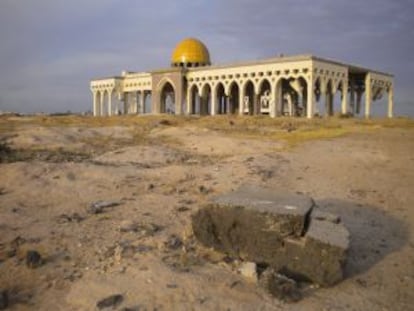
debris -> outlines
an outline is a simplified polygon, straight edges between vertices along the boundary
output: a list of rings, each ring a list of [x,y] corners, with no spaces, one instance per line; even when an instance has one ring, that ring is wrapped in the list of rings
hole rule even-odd
[[[299,301],[302,297],[300,290],[297,284],[294,280],[275,272],[273,268],[267,268],[261,275],[259,281],[259,286],[264,289],[273,296],[280,300],[287,302],[295,302]]]
[[[26,264],[28,268],[34,269],[39,267],[43,264],[43,260],[41,256],[37,251],[33,250],[29,250],[26,254]]]
[[[120,232],[135,232],[138,230],[139,224],[134,221],[130,220],[125,220],[121,222],[119,228]]]
[[[247,278],[254,279],[252,280],[257,281],[258,276],[257,273],[257,268],[256,263],[252,262],[243,262],[239,268],[238,270],[240,273],[242,275]]]
[[[232,289],[238,285],[240,285],[241,282],[238,280],[231,282],[229,285],[230,288]]]
[[[164,243],[165,246],[170,249],[173,250],[179,249],[183,244],[182,240],[177,236],[175,235],[171,235],[168,240]]]
[[[177,211],[180,212],[185,212],[190,210],[191,209],[185,206],[181,206],[177,208]]]
[[[158,121],[157,125],[161,125],[170,126],[172,125],[172,122],[170,120],[164,119],[160,119],[162,120]]]
[[[91,203],[88,209],[88,213],[93,214],[98,214],[103,213],[105,208],[114,207],[122,204],[122,202],[116,201],[97,201]]]
[[[337,223],[312,217],[312,212],[315,207],[313,200],[305,195],[289,194],[249,187],[245,187],[237,191],[217,197],[192,216],[192,225],[195,237],[203,244],[234,257],[247,261],[263,263],[277,271],[293,277],[297,280],[310,280],[317,284],[325,286],[333,285],[343,279],[343,269],[349,244],[349,233],[342,223]]]
[[[81,222],[84,218],[77,213],[76,212],[71,215],[63,214],[62,214],[57,217],[57,223],[60,224],[72,222],[77,222],[77,223]]]
[[[98,301],[96,305],[99,310],[101,310],[105,308],[109,308],[110,307],[115,308],[120,305],[123,301],[124,297],[120,294],[116,294],[107,297],[99,301]]]
[[[152,223],[137,223],[137,226],[134,231],[135,232],[139,233],[142,236],[151,236],[158,232],[162,229],[162,227],[156,224]]]
[[[137,251],[136,247],[132,246],[134,245],[124,244],[119,244],[115,247],[114,252],[114,260],[117,264],[121,263],[122,259],[127,258],[132,258],[135,254]]]
[[[210,192],[210,190],[203,185],[199,186],[199,192],[203,194],[206,194]]]
[[[154,248],[153,246],[145,245],[141,244],[136,246],[136,252],[140,253],[144,253],[152,251]]]

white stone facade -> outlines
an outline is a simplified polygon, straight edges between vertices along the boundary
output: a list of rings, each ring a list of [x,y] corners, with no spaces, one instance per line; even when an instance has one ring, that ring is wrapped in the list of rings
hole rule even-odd
[[[160,113],[213,115],[220,114],[248,114],[252,115],[265,114],[274,117],[285,115],[312,118],[319,113],[317,104],[324,103],[326,115],[333,115],[335,93],[340,95],[340,109],[337,113],[356,115],[360,113],[362,102],[365,103],[364,116],[370,118],[372,103],[386,95],[388,96],[388,117],[393,117],[393,75],[308,55],[284,56],[247,63],[191,68],[172,68],[143,73],[133,73],[123,72],[121,76],[92,80],[90,86],[93,96],[93,116],[103,116],[121,113],[126,114]]]

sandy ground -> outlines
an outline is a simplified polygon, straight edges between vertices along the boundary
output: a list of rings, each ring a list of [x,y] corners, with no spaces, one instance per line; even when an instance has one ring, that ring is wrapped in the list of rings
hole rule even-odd
[[[126,140],[132,135],[129,127],[44,127],[40,125],[29,125],[22,121],[0,134],[8,137],[11,148],[35,148],[47,150],[89,151],[89,158],[33,157],[24,161],[0,164],[0,289],[8,291],[11,304],[8,310],[95,310],[97,301],[113,294],[123,294],[124,300],[117,310],[127,307],[138,310],[414,310],[414,128],[377,129],[373,131],[357,131],[340,138],[310,141],[288,149],[282,141],[230,136],[215,130],[188,125],[181,126],[161,125],[152,129],[145,143],[117,145],[95,150],[89,143],[91,139]],[[259,185],[268,188],[310,194],[320,207],[339,214],[352,235],[345,280],[331,288],[307,288],[304,298],[299,303],[287,304],[274,299],[257,287],[255,282],[237,273],[237,262],[200,246],[191,235],[189,216],[212,196],[236,189],[243,184]],[[26,250],[37,250],[45,259],[44,265],[34,270],[26,267],[24,258]],[[100,200],[113,201],[120,205],[106,208],[99,214],[88,213],[89,204]]]

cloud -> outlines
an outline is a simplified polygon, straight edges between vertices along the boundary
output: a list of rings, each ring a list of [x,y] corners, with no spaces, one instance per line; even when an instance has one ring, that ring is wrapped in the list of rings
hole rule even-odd
[[[0,110],[15,110],[23,112],[46,111],[90,110],[89,78],[94,77],[116,75],[122,70],[146,70],[169,66],[169,59],[175,43],[188,36],[198,37],[208,45],[213,61],[217,63],[256,59],[281,54],[312,53],[323,56],[395,73],[397,82],[396,102],[410,102],[413,97],[411,74],[414,70],[414,22],[411,15],[414,10],[414,4],[409,0],[368,0],[364,1],[298,0],[210,0],[177,1],[155,0],[147,2],[128,0],[25,0],[1,0],[0,5]]]

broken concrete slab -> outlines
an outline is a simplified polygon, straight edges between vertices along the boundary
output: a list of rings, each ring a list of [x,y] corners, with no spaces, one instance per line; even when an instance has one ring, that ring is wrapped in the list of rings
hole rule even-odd
[[[308,280],[327,287],[343,279],[343,268],[349,243],[349,234],[346,228],[340,223],[331,222],[332,216],[327,219],[312,218],[312,212],[315,208],[314,200],[304,195],[280,193],[251,187],[245,187],[234,192],[217,197],[193,215],[192,220],[193,231],[197,239],[205,245],[246,261],[250,261],[268,265],[276,271],[298,280]]]
[[[267,221],[270,221],[267,226],[269,230],[277,232],[281,236],[301,236],[305,226],[306,215],[310,213],[315,204],[312,199],[306,196],[297,194],[290,194],[267,191],[256,187],[243,187],[236,191],[214,198],[212,204],[219,208],[224,206],[244,209],[248,212],[252,212],[256,214],[258,212],[262,215],[268,215]],[[271,217],[273,215],[278,217]]]

